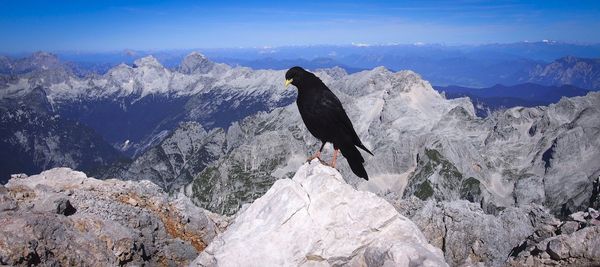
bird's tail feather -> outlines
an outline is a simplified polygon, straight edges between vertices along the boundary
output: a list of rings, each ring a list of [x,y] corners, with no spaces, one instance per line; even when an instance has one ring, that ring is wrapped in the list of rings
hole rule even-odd
[[[350,144],[339,147],[342,154],[347,160],[350,167],[354,174],[368,181],[368,175],[363,165],[364,159],[357,148],[353,144]]]
[[[368,149],[361,143],[360,142],[357,146],[366,152],[373,156],[373,153]]]

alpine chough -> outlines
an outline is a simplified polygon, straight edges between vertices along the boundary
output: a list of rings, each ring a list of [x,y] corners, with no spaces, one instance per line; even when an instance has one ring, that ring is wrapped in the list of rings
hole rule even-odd
[[[322,142],[321,147],[312,158],[320,158],[321,152],[325,144],[328,142],[332,143],[334,147],[334,152],[331,166],[335,168],[338,151],[347,159],[349,165],[354,173],[361,178],[368,180],[368,175],[363,165],[364,159],[359,151],[357,147],[373,155],[362,143],[355,131],[353,126],[340,101],[322,81],[312,73],[296,66],[289,69],[285,75],[285,86],[287,87],[291,84],[297,87],[298,90],[297,105],[303,121],[311,134]]]

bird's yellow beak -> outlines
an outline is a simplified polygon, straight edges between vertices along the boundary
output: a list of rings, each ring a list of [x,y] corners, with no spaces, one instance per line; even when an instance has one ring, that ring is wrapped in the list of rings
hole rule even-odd
[[[293,81],[293,79],[286,79],[285,84],[286,89]]]

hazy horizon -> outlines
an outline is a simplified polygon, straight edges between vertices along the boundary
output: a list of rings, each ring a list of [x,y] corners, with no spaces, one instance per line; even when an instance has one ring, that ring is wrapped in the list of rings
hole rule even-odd
[[[600,3],[595,1],[561,2],[517,1],[465,1],[402,1],[398,2],[378,1],[363,3],[340,1],[321,2],[261,1],[214,3],[199,3],[191,1],[172,1],[165,3],[158,1],[133,2],[121,1],[52,2],[40,1],[22,1],[10,3],[0,3],[0,34],[6,38],[0,45],[0,53],[21,53],[37,51],[108,52],[129,49],[141,51],[235,48],[240,47],[251,48],[316,45],[387,44],[410,44],[419,43],[461,45],[472,45],[550,40],[561,42],[581,44],[600,44],[600,36],[595,29],[600,28]]]
[[[39,52],[45,52],[55,54],[104,54],[134,52],[147,53],[158,52],[194,52],[228,50],[252,50],[300,48],[321,47],[386,47],[399,46],[407,47],[411,46],[416,47],[432,47],[437,46],[441,47],[454,48],[480,47],[500,45],[535,44],[541,44],[546,43],[550,45],[555,44],[582,46],[600,46],[600,42],[567,42],[543,39],[543,40],[522,41],[514,42],[501,42],[479,43],[466,44],[450,43],[385,43],[381,44],[377,43],[355,43],[333,44],[318,44],[296,45],[269,46],[227,47],[200,47],[178,48],[150,49],[138,49],[126,47],[107,50],[94,50],[72,49],[55,50],[49,49],[36,49],[24,51],[14,51],[10,52],[4,51],[0,51],[0,55],[15,56],[21,56],[28,55]]]

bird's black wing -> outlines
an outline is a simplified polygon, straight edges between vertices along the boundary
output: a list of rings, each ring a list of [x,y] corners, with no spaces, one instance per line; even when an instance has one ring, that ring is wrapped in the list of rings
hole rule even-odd
[[[355,130],[352,123],[344,109],[342,105],[340,100],[328,89],[324,89],[326,90],[322,90],[322,94],[319,100],[320,102],[319,107],[325,108],[327,112],[319,112],[319,114],[326,114],[328,121],[334,124],[338,130],[340,134],[346,135],[345,137],[355,145],[360,148],[372,155],[372,152],[367,149],[362,143]]]
[[[331,139],[335,147],[339,149],[346,159],[352,171],[358,176],[367,180],[369,179],[368,175],[363,165],[364,159],[357,148],[359,147],[370,153],[372,153],[365,148],[356,133],[351,122],[338,98],[329,90],[323,90],[316,106],[317,111],[322,117],[322,122],[327,123],[322,126],[331,138]]]

